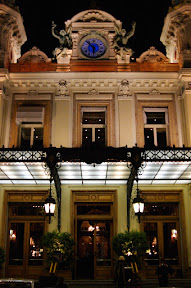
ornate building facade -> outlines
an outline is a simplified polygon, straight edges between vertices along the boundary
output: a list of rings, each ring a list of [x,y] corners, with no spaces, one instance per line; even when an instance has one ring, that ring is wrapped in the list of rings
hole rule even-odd
[[[191,263],[191,236],[190,221],[191,185],[191,115],[189,109],[191,105],[191,2],[185,1],[171,7],[164,21],[161,40],[166,47],[167,56],[153,47],[145,51],[135,62],[131,59],[132,51],[128,45],[129,38],[133,36],[136,24],[132,23],[132,31],[126,32],[122,27],[122,23],[106,12],[94,9],[80,12],[71,19],[65,22],[65,29],[56,31],[56,24],[52,23],[52,35],[58,39],[58,46],[54,52],[54,61],[36,47],[21,55],[21,47],[27,38],[20,13],[15,7],[13,1],[1,1],[0,8],[0,66],[0,166],[0,242],[6,253],[6,261],[1,272],[3,276],[37,278],[44,272],[43,247],[40,246],[40,238],[45,231],[59,230],[70,232],[76,240],[73,272],[74,278],[112,279],[115,253],[113,253],[111,243],[113,236],[128,229],[146,231],[149,247],[144,258],[143,278],[156,277],[155,272],[160,259],[165,258],[173,267],[176,272],[176,277],[190,277]],[[49,193],[49,182],[50,174],[54,179],[53,195],[57,200],[56,213],[49,225],[42,211],[43,202]],[[145,202],[145,212],[138,223],[132,209],[132,201],[135,196],[136,178]],[[47,173],[47,165],[51,174]]]

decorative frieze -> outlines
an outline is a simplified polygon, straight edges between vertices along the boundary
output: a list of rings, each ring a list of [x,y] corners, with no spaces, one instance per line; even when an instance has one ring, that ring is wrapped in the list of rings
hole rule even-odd
[[[56,95],[57,99],[65,98],[74,93],[85,93],[92,96],[92,95],[97,96],[100,94],[115,93],[120,98],[130,98],[135,93],[145,93],[155,95],[161,93],[175,93],[179,87],[179,82],[178,75],[175,74],[167,75],[164,74],[162,80],[156,74],[154,79],[149,78],[145,79],[137,74],[134,76],[131,74],[129,78],[124,79],[124,74],[118,75],[114,73],[112,78],[106,78],[104,72],[102,78],[96,78],[97,74],[93,74],[91,78],[87,78],[87,73],[84,73],[81,78],[77,78],[78,74],[72,72],[72,75],[66,74],[64,75],[64,79],[58,79],[52,74],[47,77],[46,73],[41,75],[41,78],[32,78],[32,73],[27,79],[26,74],[24,79],[20,78],[13,78],[16,76],[13,74],[11,75],[10,80],[8,80],[10,88],[10,92],[19,94],[22,93],[29,93],[29,91],[38,91],[39,94],[46,93],[52,93]]]

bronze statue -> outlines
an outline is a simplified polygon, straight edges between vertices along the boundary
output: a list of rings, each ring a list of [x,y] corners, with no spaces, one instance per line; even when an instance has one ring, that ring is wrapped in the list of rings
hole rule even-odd
[[[118,27],[115,27],[116,35],[115,33],[114,42],[114,48],[117,54],[121,54],[122,50],[130,53],[132,51],[127,45],[129,38],[133,36],[135,32],[136,22],[133,22],[131,31],[127,32],[126,31],[125,29],[118,29]]]
[[[68,29],[67,31],[63,29],[59,31],[58,31],[54,29],[58,26],[53,22],[55,21],[52,21],[52,35],[59,40],[60,46],[59,48],[62,49],[66,48],[71,49],[72,49],[72,42],[71,33],[71,29]]]

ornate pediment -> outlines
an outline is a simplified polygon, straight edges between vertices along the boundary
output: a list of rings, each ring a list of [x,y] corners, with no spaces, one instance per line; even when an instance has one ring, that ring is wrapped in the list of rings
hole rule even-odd
[[[152,63],[159,62],[164,62],[168,63],[169,61],[169,59],[161,52],[156,49],[152,45],[152,47],[143,53],[141,55],[138,59],[137,57],[137,62],[148,62]]]
[[[41,63],[50,62],[50,60],[47,55],[36,47],[34,46],[32,49],[23,54],[23,56],[19,59],[19,63],[24,63],[28,62],[33,63]]]
[[[67,21],[66,24],[66,26],[68,26],[72,23],[77,22],[117,22],[117,21],[113,16],[106,12],[101,10],[92,9],[90,10],[86,10],[79,13],[75,15],[72,19]]]

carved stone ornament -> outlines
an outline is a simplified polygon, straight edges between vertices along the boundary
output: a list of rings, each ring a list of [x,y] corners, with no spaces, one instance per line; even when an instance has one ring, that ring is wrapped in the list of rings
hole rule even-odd
[[[163,53],[159,51],[154,47],[152,46],[151,48],[146,51],[142,53],[140,57],[136,59],[138,63],[139,62],[146,62],[153,63],[160,62],[164,62],[168,63],[169,61],[169,60]]]
[[[68,84],[66,80],[60,80],[58,84],[58,88],[56,96],[60,98],[69,98]]]
[[[119,86],[119,91],[118,96],[121,98],[127,98],[132,96],[132,94],[129,88],[129,81],[127,80],[122,80]]]
[[[97,21],[101,22],[104,22],[108,20],[103,14],[98,11],[94,10],[95,11],[90,11],[88,12],[84,15],[83,16],[81,19],[82,21],[87,22],[96,22],[94,21],[99,22]]]
[[[7,5],[12,8],[19,12],[19,7],[15,5],[15,0],[1,0],[0,3]]]
[[[55,48],[54,53],[53,53],[55,58],[57,59],[57,63],[60,64],[69,64],[70,62],[70,61],[72,54],[72,49],[64,48],[60,49],[62,48]]]
[[[88,94],[89,95],[94,96],[98,96],[99,95],[99,91],[95,90],[97,89],[93,89],[89,91]]]
[[[29,90],[27,94],[29,95],[27,96],[33,97],[38,95],[38,91],[36,90]]]
[[[154,89],[150,91],[149,94],[152,95],[160,95],[160,92],[158,90]]]
[[[19,59],[19,63],[24,63],[28,62],[33,63],[44,63],[49,62],[51,61],[46,54],[39,49],[35,46],[34,47],[22,55],[23,56]]]

